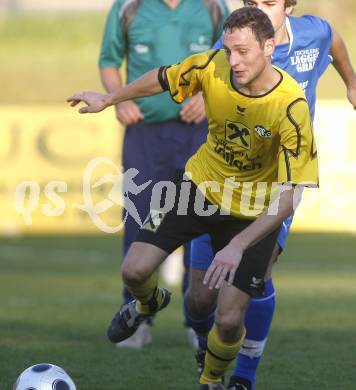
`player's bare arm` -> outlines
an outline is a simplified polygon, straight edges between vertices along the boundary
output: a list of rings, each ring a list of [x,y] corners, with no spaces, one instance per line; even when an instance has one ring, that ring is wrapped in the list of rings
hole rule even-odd
[[[135,81],[108,94],[104,94],[90,91],[77,93],[66,100],[72,105],[70,106],[75,106],[81,102],[85,103],[87,106],[80,108],[78,113],[96,113],[102,111],[108,107],[124,101],[131,100],[135,98],[150,96],[163,92],[163,90],[158,78],[159,68],[156,68],[151,71],[146,73]]]
[[[236,271],[239,265],[244,252],[248,248],[272,232],[280,226],[284,219],[290,215],[293,211],[293,206],[296,199],[300,199],[302,190],[298,187],[294,188],[288,185],[282,187],[281,193],[279,199],[275,201],[277,212],[273,215],[267,211],[262,214],[250,225],[240,233],[233,238],[228,245],[216,254],[213,261],[207,271],[203,282],[211,289],[215,288],[219,290],[228,274],[228,284],[232,286]],[[274,207],[273,203],[270,209]]]
[[[347,95],[350,102],[356,110],[356,75],[351,62],[350,58],[348,54],[347,48],[341,36],[333,29],[333,39],[331,48],[330,53],[333,58],[333,64],[335,68],[340,75],[344,82],[347,89]]]

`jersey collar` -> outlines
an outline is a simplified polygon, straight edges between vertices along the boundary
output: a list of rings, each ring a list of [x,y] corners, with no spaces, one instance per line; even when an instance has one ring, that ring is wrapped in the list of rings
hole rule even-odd
[[[288,55],[289,55],[292,49],[293,41],[294,41],[294,37],[290,21],[289,17],[287,17],[286,20],[286,26],[289,37],[289,44]]]
[[[279,69],[277,69],[274,65],[274,69],[280,74],[280,79],[270,90],[265,93],[261,95],[248,95],[242,92],[235,87],[233,77],[233,71],[234,70],[230,69],[230,84],[233,89],[239,94],[245,97],[250,98],[256,99],[258,98],[262,98],[268,95],[278,88],[278,87],[282,82],[284,78],[283,79],[283,74],[281,73]]]
[[[292,30],[291,23],[289,17],[287,17],[286,20],[286,27],[289,38],[289,42],[287,43],[283,43],[276,46],[276,50],[282,50],[283,52],[283,57],[285,57],[289,56],[289,55],[292,50],[294,39],[293,31]],[[272,55],[271,58],[274,59],[274,55]],[[288,46],[288,50],[287,52],[287,48]]]

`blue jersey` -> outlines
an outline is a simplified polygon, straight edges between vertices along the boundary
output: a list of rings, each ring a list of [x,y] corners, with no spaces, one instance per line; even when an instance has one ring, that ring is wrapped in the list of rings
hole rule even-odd
[[[272,63],[289,73],[300,85],[304,91],[308,102],[312,118],[314,119],[316,98],[316,90],[318,81],[326,69],[328,65],[332,62],[332,58],[329,54],[332,42],[332,30],[329,24],[321,18],[309,15],[305,15],[300,17],[287,17],[286,24],[290,40],[290,42],[282,45],[277,45],[272,58]],[[222,49],[222,38],[214,44],[214,48]]]

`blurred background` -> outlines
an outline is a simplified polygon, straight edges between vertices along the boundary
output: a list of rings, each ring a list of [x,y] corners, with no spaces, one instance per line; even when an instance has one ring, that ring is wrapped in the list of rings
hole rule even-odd
[[[66,106],[65,99],[75,91],[86,90],[102,90],[98,73],[97,61],[106,14],[112,1],[88,1],[1,0],[0,5],[0,43],[1,61],[0,84],[2,88],[0,99],[1,141],[0,146],[0,195],[2,199],[1,209],[0,230],[3,234],[76,232],[81,233],[101,233],[86,213],[72,205],[82,203],[82,177],[88,162],[95,157],[104,156],[120,165],[121,142],[123,130],[119,128],[112,110],[89,118],[78,116]],[[319,149],[321,190],[306,194],[304,203],[297,214],[294,230],[321,230],[356,231],[356,218],[349,218],[350,214],[356,217],[356,204],[353,200],[356,193],[356,184],[350,179],[356,171],[356,162],[352,149],[356,139],[356,125],[354,113],[346,100],[345,86],[331,65],[320,82],[318,94],[319,100],[315,125],[315,131]],[[324,1],[299,1],[295,14],[311,13],[324,17],[344,38],[354,62],[356,57],[356,46],[353,41],[356,34],[355,18],[356,6],[352,0]],[[52,192],[60,190],[51,181],[65,181],[68,188],[60,195],[65,204],[65,209],[51,195],[45,196],[46,185],[52,186]],[[110,211],[100,215],[108,226],[116,226],[120,213],[120,205],[114,204]],[[33,203],[25,204],[35,192],[34,184],[19,188],[18,207],[14,208],[14,195],[20,183],[34,181],[40,183],[39,199],[33,197]],[[96,203],[100,192],[107,192],[108,186],[101,186],[95,195]],[[240,6],[239,0],[229,2],[232,7]],[[31,220],[24,218],[24,207]],[[47,213],[42,208],[47,204]]]
[[[91,117],[81,117],[64,102],[75,90],[101,90],[97,62],[105,19],[112,0],[0,0],[0,279],[0,389],[9,389],[24,367],[43,361],[55,363],[67,369],[81,389],[173,389],[193,389],[195,376],[181,378],[181,370],[191,370],[193,355],[186,345],[183,332],[179,286],[174,286],[175,300],[156,325],[157,342],[142,354],[132,351],[118,354],[105,340],[106,325],[117,306],[121,290],[118,271],[122,252],[120,229],[121,207],[117,196],[100,215],[100,220],[91,217],[88,211],[106,199],[113,184],[109,182],[94,189],[96,179],[120,171],[122,130],[116,122],[113,109]],[[272,334],[260,372],[260,390],[355,389],[356,369],[354,352],[349,346],[356,343],[356,268],[355,264],[356,202],[356,157],[352,149],[356,142],[356,116],[345,96],[345,87],[331,65],[319,84],[315,132],[318,144],[321,188],[317,191],[307,191],[293,226],[294,231],[276,273],[276,282],[279,293],[278,310]],[[346,41],[354,67],[356,63],[356,3],[352,0],[333,0],[313,1],[299,0],[295,15],[310,13],[326,18]],[[176,284],[179,279],[179,261],[166,266],[165,282]],[[91,199],[83,198],[83,185],[91,189]],[[90,160],[103,157],[93,168],[87,167]],[[172,375],[179,380],[171,385],[164,379]],[[154,367],[165,375],[152,375],[152,359]],[[131,363],[133,358],[140,369],[139,374]],[[240,6],[240,2],[231,0],[230,7]],[[176,368],[177,356],[182,365]]]

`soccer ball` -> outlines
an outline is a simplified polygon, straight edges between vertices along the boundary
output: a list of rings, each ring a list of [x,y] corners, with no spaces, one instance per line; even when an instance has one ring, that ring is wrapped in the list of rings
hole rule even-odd
[[[43,363],[41,364],[37,364],[33,366],[26,369],[18,378],[14,386],[13,390],[76,390],[76,387],[73,381],[65,371],[61,368],[57,366],[52,364]]]

